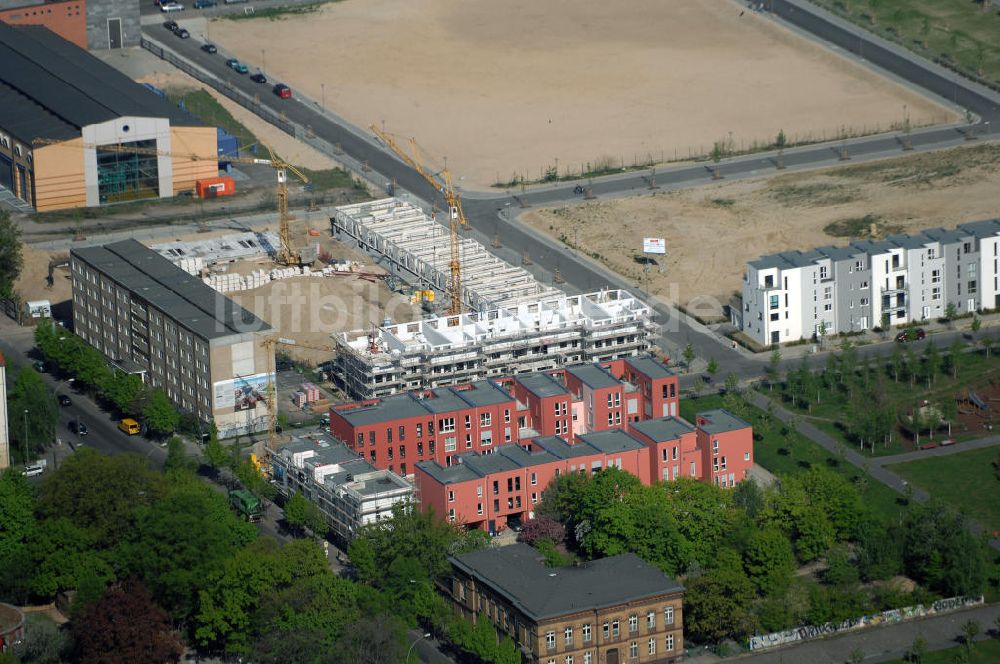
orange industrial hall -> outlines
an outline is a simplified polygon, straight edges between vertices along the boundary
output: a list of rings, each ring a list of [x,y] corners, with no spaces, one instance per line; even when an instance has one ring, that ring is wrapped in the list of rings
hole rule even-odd
[[[68,208],[91,207],[131,200],[168,197],[196,189],[196,181],[218,176],[217,128],[203,125],[197,119],[73,44],[41,26],[13,26],[0,22],[0,93],[0,194],[7,190],[19,206],[41,212]]]

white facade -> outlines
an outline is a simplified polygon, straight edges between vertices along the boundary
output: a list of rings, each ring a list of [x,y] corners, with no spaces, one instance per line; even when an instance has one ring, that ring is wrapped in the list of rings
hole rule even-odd
[[[169,155],[171,151],[171,135],[169,118],[123,117],[106,122],[85,126],[81,131],[84,147],[84,177],[86,193],[86,203],[88,207],[100,205],[98,178],[97,149],[93,146],[128,144],[140,141],[156,141],[155,149],[162,152],[157,157],[157,176],[159,184],[159,198],[173,197],[173,162]]]
[[[336,539],[348,544],[361,527],[389,516],[394,505],[412,503],[414,496],[412,485],[391,471],[376,469],[340,442],[325,434],[301,437],[272,456],[272,473],[282,494],[288,497],[297,492],[318,506],[327,518],[327,522]]]
[[[488,311],[441,317],[333,335],[337,350],[335,373],[346,391],[355,399],[379,397],[412,390],[459,384],[490,377],[550,369],[566,364],[611,360],[643,354],[650,348],[650,337],[658,330],[649,307],[625,291],[610,290],[572,296],[563,295]]]
[[[740,315],[733,317],[742,331],[763,347],[831,334],[857,332],[886,324],[895,326],[942,317],[950,304],[958,315],[1000,308],[1000,219],[964,224],[953,230],[934,228],[909,236],[900,235],[877,241],[859,241],[845,247],[824,247],[808,252],[795,251],[766,256],[747,264]]]

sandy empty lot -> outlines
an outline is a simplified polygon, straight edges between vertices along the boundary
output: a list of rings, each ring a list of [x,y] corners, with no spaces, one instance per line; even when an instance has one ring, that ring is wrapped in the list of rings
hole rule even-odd
[[[213,21],[212,38],[255,67],[265,58],[268,71],[319,101],[324,83],[326,105],[360,127],[384,122],[386,129],[402,137],[415,137],[438,166],[446,162],[465,187],[485,186],[523,174],[530,181],[557,163],[561,174],[607,159],[627,164],[707,153],[715,141],[731,139],[736,149],[755,140],[770,143],[781,129],[790,137],[834,138],[840,131],[885,128],[902,120],[905,107],[914,125],[938,122],[954,117],[941,106],[780,27],[733,0],[664,1],[652,0],[504,0],[343,0],[312,14],[280,20]]]
[[[935,226],[952,227],[959,223],[996,217],[1000,171],[1000,145],[982,145],[805,173],[728,183],[724,182],[695,189],[614,201],[600,201],[573,207],[526,211],[521,220],[567,243],[637,283],[648,284],[654,294],[669,302],[680,303],[706,317],[720,314],[733,292],[741,290],[745,263],[767,253],[847,243],[851,238],[833,236],[824,230],[829,224],[851,220],[875,219],[878,233],[912,232]],[[647,273],[634,257],[642,253],[642,237],[665,237],[669,255]],[[854,226],[867,229],[871,225],[864,220]]]

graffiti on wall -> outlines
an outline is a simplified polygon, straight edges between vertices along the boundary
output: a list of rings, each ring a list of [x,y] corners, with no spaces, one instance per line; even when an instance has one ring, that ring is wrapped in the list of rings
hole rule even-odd
[[[751,637],[749,645],[751,651],[770,648],[800,641],[805,641],[861,628],[894,623],[935,614],[948,612],[984,603],[984,597],[954,597],[936,601],[929,607],[918,605],[885,611],[877,614],[850,619],[839,623],[828,623],[821,625],[810,625]]]

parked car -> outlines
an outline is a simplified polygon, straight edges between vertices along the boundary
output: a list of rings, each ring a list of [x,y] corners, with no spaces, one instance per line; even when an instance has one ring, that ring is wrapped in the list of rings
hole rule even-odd
[[[283,99],[292,99],[292,91],[286,84],[279,83],[274,86],[273,91],[276,95]]]
[[[238,73],[242,74],[246,74],[248,70],[247,66],[241,63],[235,58],[231,58],[226,61],[226,65]]]
[[[926,336],[925,330],[922,328],[909,328],[898,333],[895,339],[896,341],[902,343],[923,340]]]
[[[188,30],[183,28],[179,28],[174,34],[182,39],[186,39],[190,37],[190,34]]]
[[[257,72],[249,78],[254,82],[260,84],[266,84],[267,80],[264,74],[260,72]]]
[[[201,50],[202,50],[208,53],[213,54],[217,53],[217,48],[214,44],[210,43],[206,43],[201,46]]]
[[[27,477],[32,477],[37,476],[43,474],[44,470],[45,470],[44,466],[38,465],[26,465],[22,474]]]
[[[59,394],[58,399],[60,406],[67,407],[72,405],[72,401],[71,401],[70,397],[64,394]]]
[[[130,436],[133,435],[139,435],[141,431],[141,427],[137,421],[131,418],[122,418],[118,424],[118,428],[123,432]]]
[[[224,0],[226,5],[231,4],[243,3],[248,2],[248,0]]]
[[[209,8],[217,6],[216,0],[196,0],[193,4],[193,8],[198,9]]]
[[[48,367],[44,361],[35,361],[33,364],[34,369],[40,373],[44,373]]]
[[[73,433],[80,436],[84,436],[89,433],[88,429],[82,421],[74,420],[69,422],[68,429]]]
[[[164,22],[163,27],[172,32],[175,32],[179,27],[176,21],[172,20],[167,20],[169,21]]]
[[[175,2],[167,2],[160,5],[160,11],[164,13],[176,12],[185,10],[183,4]]]

